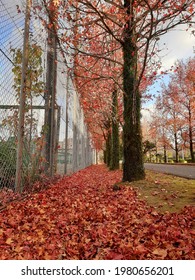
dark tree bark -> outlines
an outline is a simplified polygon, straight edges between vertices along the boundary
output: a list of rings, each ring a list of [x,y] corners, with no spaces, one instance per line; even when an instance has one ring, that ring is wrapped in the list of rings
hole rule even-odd
[[[110,167],[111,159],[111,132],[109,131],[107,136],[106,143],[106,163],[108,167]]]
[[[124,154],[123,177],[123,181],[132,181],[142,179],[144,179],[145,175],[143,162],[142,145],[142,139],[140,123],[140,114],[141,100],[139,92],[137,86],[136,75],[137,77],[137,59],[136,52],[137,54],[136,42],[134,37],[133,16],[133,0],[124,0],[124,6],[127,10],[128,20],[124,31],[123,54],[124,61],[123,72],[124,100],[124,121],[123,134]]]
[[[179,153],[178,142],[177,133],[174,133],[174,137],[175,147],[175,151],[176,163],[180,162],[179,161]]]
[[[192,121],[191,106],[189,106],[189,135],[190,149],[190,153],[192,162],[195,162],[195,156],[193,148],[193,130]]]
[[[119,133],[118,114],[118,103],[117,96],[117,92],[115,89],[112,94],[112,139],[111,156],[110,169],[113,170],[119,169]]]
[[[164,152],[164,162],[167,163],[167,150],[166,145],[163,146]]]

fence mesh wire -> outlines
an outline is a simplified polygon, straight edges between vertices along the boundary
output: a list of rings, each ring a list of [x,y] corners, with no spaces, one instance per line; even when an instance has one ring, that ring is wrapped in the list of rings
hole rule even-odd
[[[26,1],[20,0],[0,0],[0,28],[1,32],[0,37],[0,188],[15,188],[18,139],[18,122],[20,111],[19,101],[21,86],[22,64],[23,45],[24,39],[25,13]],[[45,148],[45,135],[47,128],[45,125],[46,105],[45,101],[47,76],[48,32],[42,20],[46,15],[37,16],[32,7],[30,22],[30,32],[28,62],[28,70],[26,74],[27,81],[26,90],[24,132],[22,162],[22,185],[30,185],[42,174],[47,173],[45,167]],[[92,164],[95,158],[95,154],[85,122],[83,113],[72,77],[68,71],[65,61],[64,56],[57,45],[57,57],[56,80],[54,122],[55,129],[54,141],[55,147],[53,151],[54,155],[54,165],[52,162],[53,174],[57,173],[61,175],[69,174]],[[33,1],[33,5],[37,5],[38,1]]]

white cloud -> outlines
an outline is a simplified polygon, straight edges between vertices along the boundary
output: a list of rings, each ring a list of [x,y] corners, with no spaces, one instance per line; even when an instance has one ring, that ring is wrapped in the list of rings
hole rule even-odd
[[[155,82],[148,88],[148,92],[153,95],[157,96],[159,91],[161,91],[161,86],[162,82],[166,84],[169,82],[169,75],[160,75],[161,70],[166,71],[164,70],[169,70],[174,64],[177,60],[188,59],[186,58],[193,57],[194,55],[195,41],[195,37],[191,32],[191,30],[187,31],[186,32],[187,26],[182,26],[184,27],[178,27],[168,32],[160,38],[159,43],[160,48],[163,49],[160,53],[161,60],[162,62],[162,67],[159,71],[159,75]],[[150,100],[143,106],[146,108],[150,108],[155,100]]]
[[[165,49],[161,52],[162,60],[162,69],[164,70],[169,69],[179,58],[179,60],[188,58],[193,55],[193,48],[195,45],[195,36],[189,31],[191,30],[187,31],[185,27],[181,29],[176,28],[168,32],[160,38],[160,47],[164,48]]]

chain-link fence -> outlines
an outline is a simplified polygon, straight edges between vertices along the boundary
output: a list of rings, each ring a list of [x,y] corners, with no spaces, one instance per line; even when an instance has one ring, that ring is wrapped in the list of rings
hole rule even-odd
[[[92,164],[95,160],[95,150],[93,149],[84,119],[83,111],[80,105],[78,96],[75,90],[74,84],[68,71],[66,65],[62,61],[64,60],[58,56],[57,95],[57,103],[60,107],[60,122],[59,139],[58,146],[57,163],[57,167],[58,173],[63,174],[70,174],[74,172]]]
[[[0,37],[0,188],[13,188],[21,191],[24,185],[30,185],[39,178],[40,174],[46,174],[52,177],[55,173],[64,174],[69,174],[90,165],[94,162],[95,155],[85,123],[83,113],[71,74],[68,69],[66,61],[71,58],[66,57],[60,51],[57,41],[52,39],[52,31],[48,30],[44,22],[48,22],[47,13],[39,14],[38,16],[33,7],[40,5],[39,1],[7,0],[0,0],[0,28],[1,32]],[[27,18],[27,5],[29,5],[30,16],[28,25]]]

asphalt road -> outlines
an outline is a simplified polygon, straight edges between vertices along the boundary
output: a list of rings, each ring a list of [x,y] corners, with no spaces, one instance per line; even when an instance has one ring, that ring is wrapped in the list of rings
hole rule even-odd
[[[164,164],[160,164],[144,163],[145,169],[147,169],[155,171],[164,173],[171,174],[182,177],[191,179],[195,179],[195,164],[194,166],[186,165],[180,165]]]

